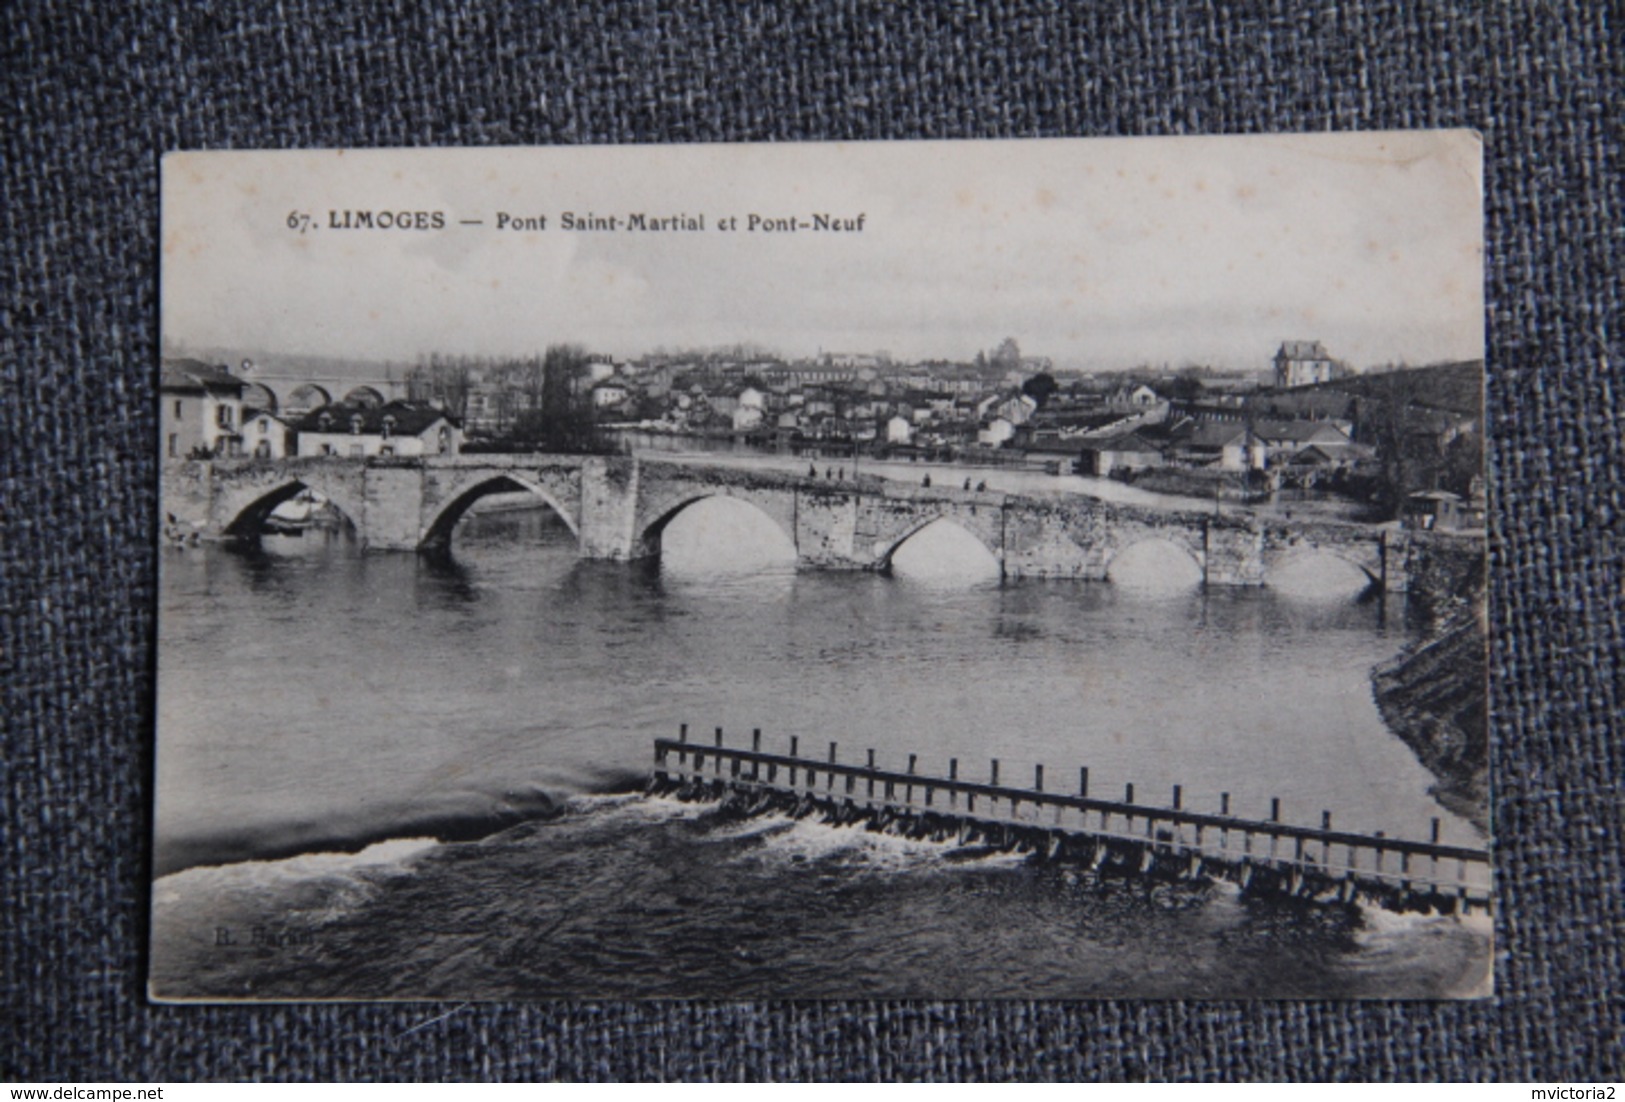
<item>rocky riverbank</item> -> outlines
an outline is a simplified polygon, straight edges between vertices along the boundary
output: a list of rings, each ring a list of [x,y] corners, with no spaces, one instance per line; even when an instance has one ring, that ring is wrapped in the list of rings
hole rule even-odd
[[[1481,557],[1475,563],[1455,564],[1454,584],[1434,591],[1449,595],[1422,611],[1427,625],[1423,637],[1372,671],[1374,696],[1383,719],[1438,779],[1432,790],[1441,803],[1489,835],[1487,644],[1484,616],[1484,571]]]

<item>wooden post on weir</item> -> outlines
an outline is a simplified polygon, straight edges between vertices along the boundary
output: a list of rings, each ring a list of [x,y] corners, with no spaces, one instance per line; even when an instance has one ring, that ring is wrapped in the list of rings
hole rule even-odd
[[[1173,786],[1172,795],[1172,806],[1174,810],[1182,810],[1182,786],[1177,784]]]
[[[1088,798],[1089,782],[1089,767],[1085,766],[1080,768],[1079,796],[1084,798]]]
[[[792,735],[790,738],[789,756],[793,759],[798,757],[798,736]],[[797,782],[797,766],[793,763],[789,765],[789,785],[794,788]]]
[[[723,728],[719,726],[715,728],[715,744],[718,749],[722,748],[724,739]],[[731,773],[734,778],[738,778],[740,771],[740,760],[736,757],[731,759]],[[718,754],[717,759],[716,772],[719,777],[722,772],[722,763],[723,755]]]
[[[867,766],[872,771],[875,767],[875,750],[871,748],[867,750]],[[867,780],[867,796],[871,798],[874,796],[874,780],[871,775]]]
[[[910,776],[914,775],[916,770],[917,755],[912,753],[908,757],[908,762],[907,771]],[[905,801],[911,804],[913,800],[913,785],[910,781],[906,787]]]
[[[838,744],[834,741],[829,742],[829,761],[832,765],[836,763],[837,759],[837,752]],[[827,776],[826,791],[832,790],[834,784],[835,774],[833,770],[829,770]]]

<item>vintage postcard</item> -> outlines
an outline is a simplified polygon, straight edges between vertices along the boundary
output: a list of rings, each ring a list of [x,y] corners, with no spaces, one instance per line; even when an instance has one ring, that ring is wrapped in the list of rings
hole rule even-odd
[[[629,998],[1475,998],[1493,992],[1487,761],[1481,145],[1460,131],[1158,139],[511,149],[171,153],[162,163],[161,564],[151,995],[160,1001]]]

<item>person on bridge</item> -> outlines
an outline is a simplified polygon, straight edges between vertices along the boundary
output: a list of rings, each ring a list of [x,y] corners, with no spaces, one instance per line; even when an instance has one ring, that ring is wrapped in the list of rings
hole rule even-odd
[[[809,468],[808,477],[816,479],[817,473],[816,465],[810,463]]]
[[[928,472],[922,479],[922,487],[931,487],[931,478]]]
[[[972,489],[972,482],[971,478],[967,477],[964,481],[963,488],[964,490],[968,491]]]

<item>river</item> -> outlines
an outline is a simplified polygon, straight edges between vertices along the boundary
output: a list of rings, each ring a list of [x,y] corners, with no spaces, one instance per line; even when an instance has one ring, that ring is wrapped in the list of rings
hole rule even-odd
[[[1216,807],[1226,791],[1237,814],[1263,816],[1275,796],[1288,820],[1313,824],[1330,808],[1340,828],[1422,838],[1438,816],[1447,842],[1483,842],[1427,795],[1431,778],[1377,716],[1367,674],[1410,638],[1397,598],[1356,602],[1349,592],[1202,591],[1165,561],[1113,584],[998,580],[950,530],[899,551],[897,575],[796,573],[764,517],[706,502],[672,522],[660,565],[579,562],[562,524],[540,509],[470,515],[445,559],[359,552],[341,535],[270,538],[257,550],[208,547],[166,552],[162,564],[152,982],[163,998],[908,997],[1421,997],[1484,993],[1490,950],[1488,920],[1361,911],[1239,896],[1227,886],[1105,881],[999,854],[968,860],[944,846],[782,818],[728,821],[707,806],[639,796],[656,736],[722,726],[736,744],[761,727],[766,748],[840,746],[843,759],[897,765],[914,752],[923,771],[943,771],[952,756],[972,778],[997,756],[1006,777],[1070,775],[1085,764],[1101,794],[1132,783],[1149,803],[1182,784],[1187,808]]]

